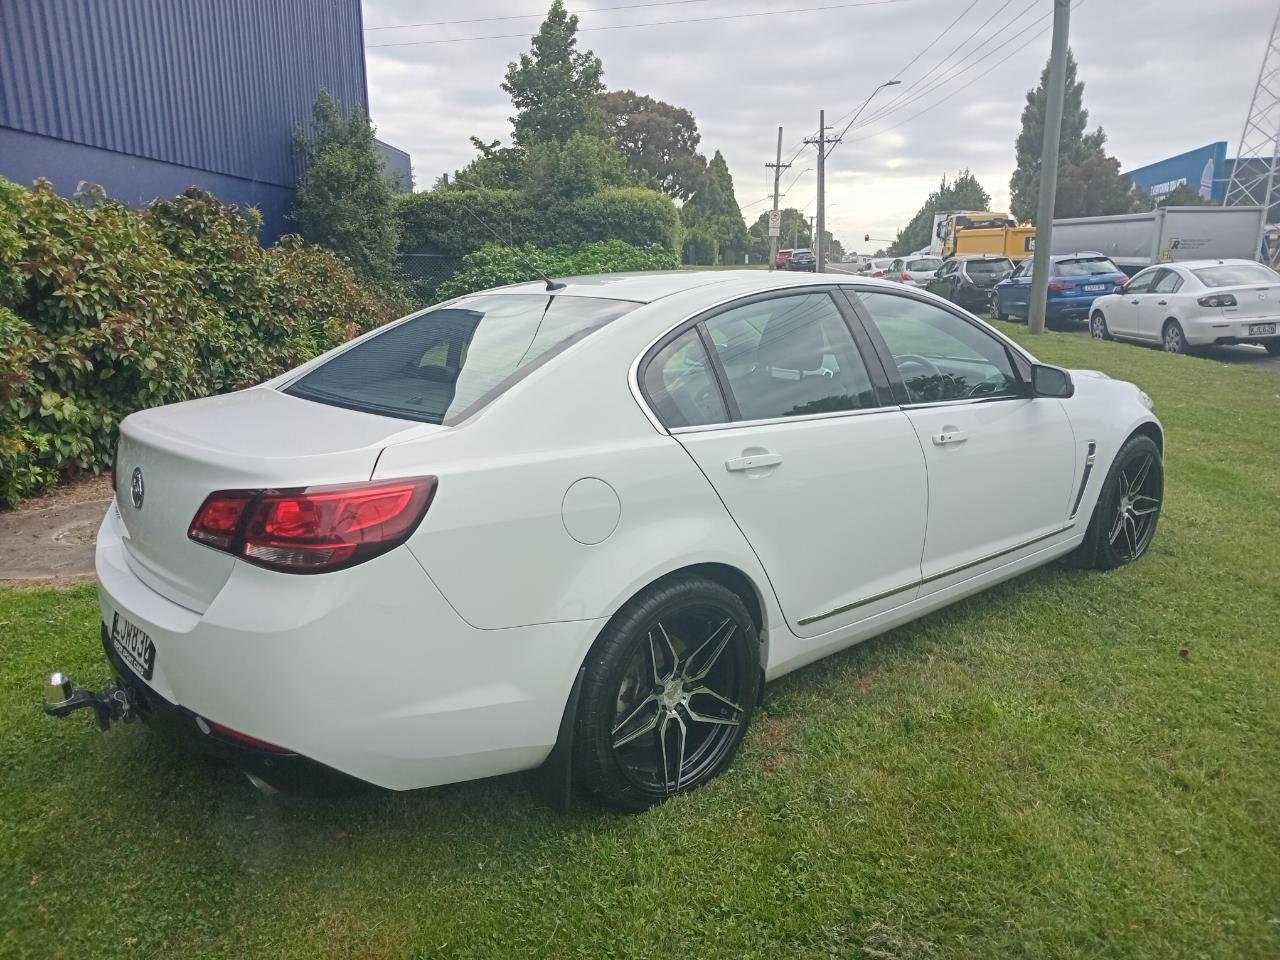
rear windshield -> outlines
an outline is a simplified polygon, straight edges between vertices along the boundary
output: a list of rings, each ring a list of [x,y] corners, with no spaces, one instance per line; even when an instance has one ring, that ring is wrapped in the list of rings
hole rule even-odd
[[[492,294],[475,296],[417,315],[333,357],[285,389],[287,395],[380,415],[439,424],[453,424],[488,403],[528,373],[579,340],[640,305],[632,302],[560,295]]]
[[[1055,265],[1055,269],[1058,276],[1067,277],[1083,277],[1096,275],[1117,274],[1122,272],[1106,257],[1093,257],[1058,261]]]
[[[1280,275],[1261,264],[1225,264],[1193,270],[1194,275],[1207,287],[1211,288],[1243,285],[1280,284]]]
[[[966,262],[965,269],[969,275],[984,275],[1001,274],[1009,271],[1013,268],[1010,260],[980,260]]]
[[[937,258],[926,258],[907,261],[904,269],[910,271],[936,271],[941,265],[941,260]]]
[[[797,249],[791,252],[794,257],[795,256],[812,255],[812,250],[805,248],[803,249]]]

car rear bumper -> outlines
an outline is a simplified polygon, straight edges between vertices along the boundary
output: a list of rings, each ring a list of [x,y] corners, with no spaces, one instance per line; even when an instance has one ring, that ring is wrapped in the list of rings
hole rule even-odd
[[[1182,324],[1187,342],[1195,345],[1224,344],[1264,344],[1280,341],[1280,316],[1234,319],[1222,319],[1217,317],[1191,318],[1184,320]],[[1250,329],[1267,324],[1275,324],[1276,334],[1267,335],[1256,333],[1250,333]]]
[[[160,714],[176,716],[178,727],[215,729],[201,743],[250,768],[268,762],[273,771],[313,763],[383,787],[406,790],[537,767],[552,750],[573,679],[604,621],[586,620],[494,630],[473,628],[456,614],[410,553],[404,547],[342,572],[305,576],[277,573],[240,562],[205,612],[190,611],[155,592],[132,572],[114,502],[100,530],[95,552],[103,630],[119,615],[148,634],[156,648],[153,675],[146,682],[112,652],[113,667]],[[244,737],[270,745],[272,750],[246,748]],[[241,737],[215,735],[218,724]]]

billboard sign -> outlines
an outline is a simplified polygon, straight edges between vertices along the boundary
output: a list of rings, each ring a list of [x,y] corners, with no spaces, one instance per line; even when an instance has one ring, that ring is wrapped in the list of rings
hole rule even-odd
[[[1197,191],[1205,201],[1220,203],[1225,195],[1227,180],[1226,157],[1227,141],[1219,141],[1127,172],[1135,187],[1147,193],[1158,201],[1181,186]]]

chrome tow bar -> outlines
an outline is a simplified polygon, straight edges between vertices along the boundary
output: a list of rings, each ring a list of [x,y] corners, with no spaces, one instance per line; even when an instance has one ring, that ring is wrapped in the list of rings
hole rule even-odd
[[[137,705],[130,690],[122,687],[108,687],[98,691],[75,688],[70,678],[62,672],[55,672],[48,678],[43,706],[44,712],[51,716],[62,717],[82,709],[92,709],[101,731],[107,731],[113,722],[132,722],[137,716]]]

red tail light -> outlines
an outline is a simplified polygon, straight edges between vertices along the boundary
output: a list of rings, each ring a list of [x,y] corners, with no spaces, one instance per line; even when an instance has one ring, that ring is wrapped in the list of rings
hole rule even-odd
[[[189,527],[188,538],[266,568],[298,573],[324,572],[352,566],[386,552],[404,542],[420,523],[438,487],[435,476],[278,490],[218,490],[207,497]]]
[[[877,270],[872,272],[871,276],[874,278],[884,278],[884,270]]]
[[[901,275],[901,281],[905,283],[910,282],[912,278],[909,272],[904,271]]]
[[[1201,306],[1211,308],[1220,308],[1237,306],[1237,301],[1233,294],[1216,294],[1198,298],[1197,303]]]
[[[1073,290],[1076,284],[1069,280],[1051,280],[1048,284],[1048,291],[1053,292],[1061,292]]]

